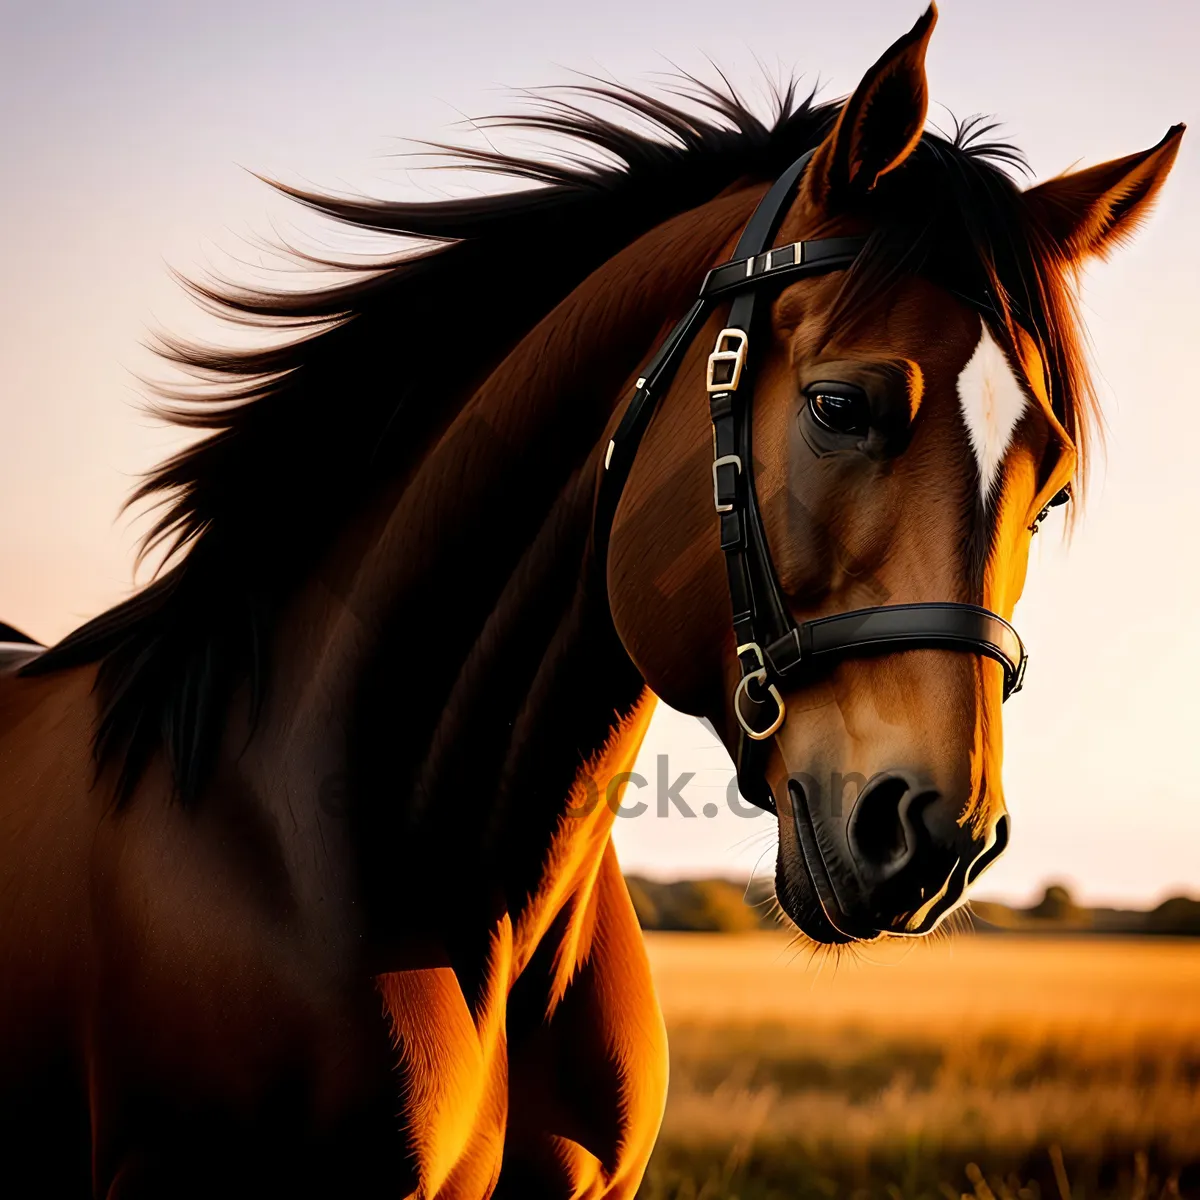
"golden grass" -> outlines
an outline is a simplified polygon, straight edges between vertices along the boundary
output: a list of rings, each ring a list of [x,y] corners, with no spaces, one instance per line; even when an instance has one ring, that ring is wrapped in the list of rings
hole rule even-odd
[[[672,1042],[672,1083],[662,1134],[642,1195],[657,1200],[853,1195],[949,1197],[968,1191],[981,1200],[1015,1200],[1072,1189],[1072,1200],[1107,1195],[1146,1199],[1176,1187],[1200,1186],[1200,942],[1140,939],[979,937],[869,949],[856,960],[812,962],[778,934],[649,934],[646,940]]]

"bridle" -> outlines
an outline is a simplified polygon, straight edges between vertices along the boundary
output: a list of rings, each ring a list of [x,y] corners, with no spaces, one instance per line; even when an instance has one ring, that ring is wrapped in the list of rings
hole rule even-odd
[[[713,491],[733,613],[733,629],[741,675],[732,704],[741,729],[736,763],[741,794],[760,807],[775,812],[760,746],[780,729],[787,715],[782,689],[795,684],[808,667],[849,657],[933,647],[990,657],[1004,668],[1004,700],[1021,688],[1027,661],[1025,647],[1012,625],[988,609],[964,603],[938,602],[875,606],[796,623],[784,598],[772,562],[756,494],[752,463],[752,374],[749,347],[762,306],[758,302],[765,288],[851,267],[866,241],[865,237],[834,237],[772,247],[779,225],[814,151],[808,151],[783,173],[759,203],[739,239],[732,260],[709,271],[696,301],[667,337],[636,382],[634,394],[608,446],[597,502],[596,542],[603,563],[615,510],[644,433],[686,350],[718,302],[732,297],[728,319],[708,359],[706,382],[714,440]]]

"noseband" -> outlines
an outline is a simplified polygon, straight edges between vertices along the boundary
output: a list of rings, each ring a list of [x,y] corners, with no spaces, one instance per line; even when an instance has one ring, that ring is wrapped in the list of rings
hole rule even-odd
[[[808,667],[848,658],[920,648],[943,648],[993,658],[1004,670],[1004,699],[1021,688],[1028,656],[1016,630],[999,615],[978,606],[953,602],[876,606],[796,623],[783,596],[770,555],[753,479],[751,338],[762,292],[768,287],[851,267],[866,241],[864,237],[827,238],[770,248],[794,191],[814,152],[809,150],[778,179],[758,205],[737,244],[732,261],[708,271],[696,301],[650,361],[608,447],[597,505],[597,546],[606,551],[613,516],[644,433],[686,350],[718,302],[732,297],[729,317],[707,362],[707,388],[714,441],[713,490],[733,612],[733,628],[741,675],[732,702],[741,731],[737,756],[738,783],[745,798],[773,813],[775,805],[765,778],[765,758],[759,745],[776,734],[787,716],[782,690],[799,684]]]

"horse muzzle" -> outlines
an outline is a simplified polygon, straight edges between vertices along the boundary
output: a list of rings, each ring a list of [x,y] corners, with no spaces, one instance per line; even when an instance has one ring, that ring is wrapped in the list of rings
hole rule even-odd
[[[776,892],[785,911],[808,937],[826,943],[870,940],[883,935],[919,936],[929,932],[962,901],[969,885],[1005,850],[1009,836],[1008,817],[1001,812],[981,835],[961,822],[962,805],[903,771],[880,772],[864,784],[849,811],[842,811],[840,798],[809,776],[794,774],[786,781],[786,798],[779,796],[780,850]]]

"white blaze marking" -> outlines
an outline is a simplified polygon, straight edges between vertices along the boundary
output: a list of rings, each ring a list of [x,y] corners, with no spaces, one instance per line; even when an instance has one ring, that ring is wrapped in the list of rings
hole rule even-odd
[[[1027,398],[1004,353],[984,326],[977,347],[958,378],[957,387],[963,418],[978,465],[981,496],[987,503],[1009,446],[1013,431],[1023,412]]]

